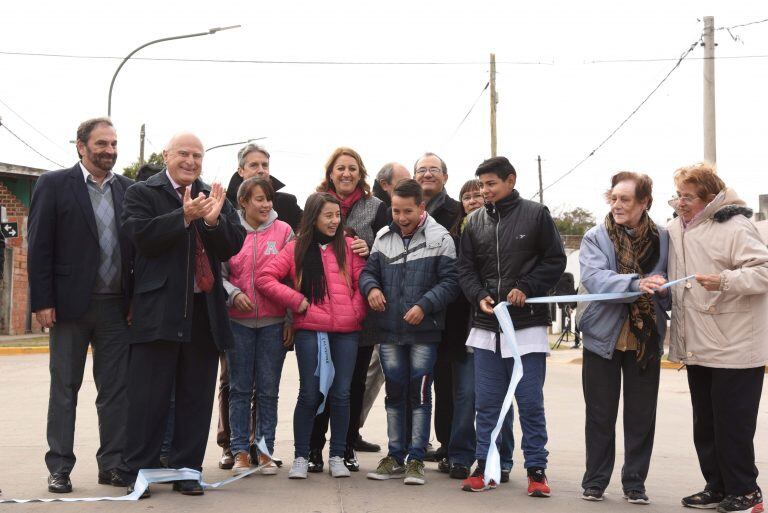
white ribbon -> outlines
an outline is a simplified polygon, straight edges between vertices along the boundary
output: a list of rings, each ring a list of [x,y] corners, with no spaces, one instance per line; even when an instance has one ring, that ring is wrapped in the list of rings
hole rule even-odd
[[[330,352],[330,346],[329,337],[326,332],[317,332],[317,349],[318,353],[317,360],[317,366],[314,375],[319,378],[319,390],[322,395],[322,401],[315,414],[319,415],[324,411],[328,396],[328,393],[335,376],[335,370]]]

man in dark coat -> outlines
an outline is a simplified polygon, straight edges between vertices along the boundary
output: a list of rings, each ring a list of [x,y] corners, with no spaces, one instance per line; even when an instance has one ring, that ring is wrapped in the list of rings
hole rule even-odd
[[[136,184],[127,191],[123,212],[123,227],[136,248],[135,279],[136,284],[133,305],[132,342],[129,361],[128,410],[128,435],[121,470],[131,492],[138,470],[157,466],[172,392],[175,382],[175,413],[174,430],[169,467],[201,470],[206,446],[214,395],[219,352],[232,347],[233,339],[230,329],[220,271],[221,265],[241,249],[245,236],[245,231],[219,183],[210,187],[200,180],[204,150],[201,141],[193,134],[183,133],[172,138],[163,152],[166,170]],[[203,490],[197,481],[174,482],[174,490],[190,495],[202,494]]]
[[[448,179],[447,165],[440,157],[433,153],[427,152],[414,163],[414,178],[422,188],[427,211],[437,222],[450,232],[461,213],[461,204],[450,197],[445,189],[445,184]],[[447,457],[447,449],[449,444],[453,414],[453,391],[450,352],[448,347],[441,343],[438,347],[438,356],[433,370],[434,374],[435,405],[434,414],[435,434],[440,446],[434,453],[428,453],[426,460],[440,462]]]
[[[49,449],[44,459],[49,470],[48,490],[55,493],[67,493],[73,491],[69,475],[76,463],[73,450],[77,396],[82,382],[88,347],[93,346],[93,370],[97,393],[100,445],[96,455],[99,468],[98,480],[100,484],[125,485],[116,470],[122,459],[126,411],[125,380],[128,357],[128,316],[132,282],[133,248],[120,226],[124,194],[133,181],[112,172],[117,156],[117,135],[109,118],[97,118],[84,121],[77,130],[77,150],[82,160],[71,168],[44,173],[37,181],[30,206],[29,227],[29,273],[32,310],[43,328],[50,328],[50,369],[51,381],[48,413],[47,436]]]

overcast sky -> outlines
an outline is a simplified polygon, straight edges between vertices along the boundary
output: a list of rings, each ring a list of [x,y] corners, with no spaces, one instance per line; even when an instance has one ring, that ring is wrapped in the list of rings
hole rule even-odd
[[[497,53],[498,153],[507,156],[518,170],[518,189],[528,198],[538,189],[536,156],[542,155],[545,187],[583,159],[643,100],[701,34],[703,15],[715,15],[715,27],[727,27],[768,18],[765,1],[728,2],[726,10],[708,10],[704,2],[643,1],[643,11],[633,12],[622,2],[528,2],[530,9],[519,2],[315,1],[206,2],[199,4],[134,0],[122,2],[30,1],[3,2],[0,8],[0,51],[122,58],[142,43],[158,38],[204,31],[211,27],[241,24],[242,28],[207,36],[157,44],[140,51],[135,58],[290,61],[294,63],[201,62],[130,59],[118,76],[111,106],[119,140],[118,169],[138,159],[140,124],[147,123],[147,152],[160,151],[173,132],[188,130],[198,133],[206,147],[258,137],[272,154],[272,173],[303,201],[321,180],[325,160],[335,147],[345,145],[359,150],[371,175],[389,160],[410,166],[425,151],[435,151],[447,161],[452,196],[490,153],[489,94],[481,92],[488,81],[490,52]],[[621,169],[647,172],[655,181],[653,217],[662,222],[668,215],[674,169],[702,159],[702,47],[697,47],[659,90],[611,140],[562,182],[545,191],[544,198],[553,211],[581,206],[601,217],[608,211],[602,197],[611,174]],[[0,115],[4,124],[50,159],[69,168],[77,159],[72,141],[79,121],[106,113],[109,83],[120,59],[86,59],[0,54]],[[759,193],[768,194],[765,147],[768,143],[768,22],[744,27],[716,32],[717,153],[719,173],[755,209]],[[55,167],[0,128],[0,161],[50,169]],[[236,165],[237,146],[213,150],[205,156],[203,179],[227,182]],[[477,98],[478,102],[464,123],[459,124]]]

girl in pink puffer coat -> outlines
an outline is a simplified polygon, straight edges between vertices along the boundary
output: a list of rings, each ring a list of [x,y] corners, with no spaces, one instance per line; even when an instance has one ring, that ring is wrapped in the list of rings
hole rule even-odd
[[[358,279],[366,262],[351,250],[352,239],[344,236],[339,200],[326,193],[314,193],[307,200],[298,235],[255,277],[257,291],[294,312],[293,324],[296,331],[294,341],[300,376],[300,388],[294,416],[295,459],[288,478],[306,479],[313,421],[319,407],[321,412],[326,398],[330,406],[331,438],[329,456],[330,473],[335,477],[346,477],[350,474],[343,461],[349,417],[350,386],[356,360],[358,337],[367,308],[358,287]],[[328,362],[333,370],[328,388],[328,375],[320,368]],[[293,287],[280,283],[288,277]]]

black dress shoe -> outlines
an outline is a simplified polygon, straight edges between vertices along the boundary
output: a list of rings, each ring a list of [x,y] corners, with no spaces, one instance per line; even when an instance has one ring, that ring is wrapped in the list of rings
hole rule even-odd
[[[348,470],[352,472],[359,472],[359,462],[357,459],[354,449],[347,447],[345,450],[344,457],[343,461]]]
[[[311,449],[310,452],[308,462],[308,472],[313,473],[319,473],[323,472],[324,463],[321,449]]]
[[[150,489],[148,486],[139,498],[140,499],[145,499],[150,497],[151,495]],[[135,488],[135,482],[127,485],[127,495],[129,495],[133,493]]]
[[[438,463],[438,464],[437,468],[439,472],[447,474],[450,473],[451,468],[449,460],[447,457],[441,459]]]
[[[54,473],[48,476],[48,491],[54,493],[72,493],[72,486],[70,478],[68,473]]]
[[[126,487],[127,485],[120,475],[116,468],[104,471],[100,471],[98,474],[98,483],[104,485],[109,485],[117,487]]]
[[[365,441],[362,437],[358,437],[354,445],[354,449],[360,452],[381,452],[381,446],[377,444]]]
[[[179,492],[184,495],[203,495],[204,491],[202,487],[198,481],[192,480],[182,480],[180,481],[175,481],[173,484],[173,490]]]

